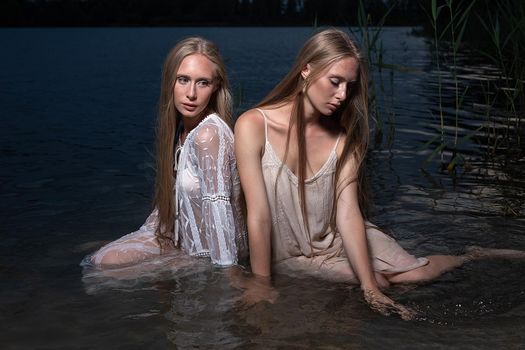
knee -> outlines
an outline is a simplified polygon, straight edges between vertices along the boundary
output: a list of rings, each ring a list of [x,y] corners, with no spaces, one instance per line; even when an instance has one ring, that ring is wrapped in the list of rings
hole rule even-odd
[[[434,267],[430,263],[428,264],[409,271],[396,274],[392,275],[385,275],[389,283],[414,283],[423,282],[431,280],[437,276],[436,271]]]
[[[118,251],[110,251],[106,253],[100,258],[98,259],[97,264],[101,267],[105,268],[118,267],[124,265],[129,264],[129,262],[126,258],[126,254],[121,254],[120,255]]]
[[[415,269],[411,272],[412,275],[414,280],[419,282],[423,282],[431,280],[441,274],[441,271],[434,266],[430,261],[429,264],[423,266]]]
[[[390,282],[389,282],[387,277],[378,272],[375,272],[375,277],[377,285],[381,288],[385,289],[389,287],[390,286]]]

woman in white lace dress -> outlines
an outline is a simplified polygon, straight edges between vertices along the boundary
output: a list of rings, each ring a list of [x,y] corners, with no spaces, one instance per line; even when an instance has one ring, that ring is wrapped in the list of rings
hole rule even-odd
[[[233,134],[231,129],[232,101],[224,63],[216,46],[209,41],[197,36],[180,41],[169,53],[165,61],[162,76],[157,129],[157,166],[155,208],[140,229],[106,245],[82,261],[83,266],[102,268],[124,267],[172,253],[180,248],[190,256],[209,257],[213,264],[224,266],[234,265],[247,255],[246,230],[241,208],[241,195],[233,145]]]

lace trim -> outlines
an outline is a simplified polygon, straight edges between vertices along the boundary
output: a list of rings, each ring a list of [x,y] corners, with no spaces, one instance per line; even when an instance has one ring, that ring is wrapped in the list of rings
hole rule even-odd
[[[230,200],[230,198],[226,196],[220,195],[206,195],[202,197],[203,202],[204,201],[212,201],[210,202],[222,201],[229,202]]]
[[[210,257],[210,253],[208,252],[201,252],[199,253],[191,254],[191,256],[196,257]]]

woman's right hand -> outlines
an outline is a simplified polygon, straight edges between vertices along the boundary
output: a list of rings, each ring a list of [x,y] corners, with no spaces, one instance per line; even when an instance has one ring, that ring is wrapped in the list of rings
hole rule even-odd
[[[273,287],[270,278],[256,275],[247,276],[245,272],[239,269],[231,269],[229,272],[230,281],[233,287],[244,290],[237,303],[238,306],[242,308],[248,308],[255,305],[260,302],[265,301],[274,304],[279,295],[278,291]]]
[[[385,295],[378,289],[370,289],[364,288],[363,290],[364,298],[370,307],[374,310],[386,316],[393,314],[391,313],[397,314],[404,320],[413,320],[418,315],[415,311],[408,308],[394,301]]]

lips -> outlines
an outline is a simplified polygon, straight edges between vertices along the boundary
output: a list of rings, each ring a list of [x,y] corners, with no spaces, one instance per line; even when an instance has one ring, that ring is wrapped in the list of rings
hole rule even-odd
[[[333,111],[332,112],[336,110],[340,107],[340,104],[328,103],[329,108]]]
[[[193,110],[197,109],[198,105],[185,103],[182,103],[183,106],[186,110],[191,111],[195,111]]]

